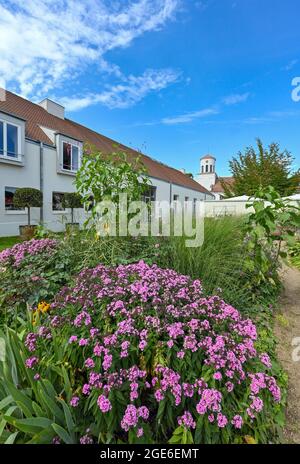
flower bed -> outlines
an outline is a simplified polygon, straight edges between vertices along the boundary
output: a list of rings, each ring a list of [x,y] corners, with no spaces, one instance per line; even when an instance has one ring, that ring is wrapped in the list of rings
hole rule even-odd
[[[13,247],[5,249],[0,253],[0,265],[3,266],[12,265],[17,268],[24,260],[27,257],[38,255],[47,252],[48,255],[50,255],[54,252],[58,244],[58,241],[53,239],[43,239],[39,240],[34,239],[20,243],[15,244]]]
[[[4,250],[0,253],[0,297],[1,301],[0,314],[0,326],[4,323],[10,326],[15,324],[18,317],[25,317],[27,305],[35,305],[42,299],[53,297],[57,292],[61,286],[65,284],[68,277],[67,261],[63,259],[64,255],[63,245],[61,241],[53,239],[32,239],[32,240],[16,244],[12,247]]]
[[[75,419],[77,441],[84,443],[101,441],[134,443],[138,442],[209,443],[240,443],[249,435],[262,442],[267,442],[276,428],[276,415],[280,410],[280,389],[272,373],[271,361],[267,353],[258,353],[255,346],[257,336],[256,327],[250,319],[243,319],[237,310],[215,296],[205,298],[202,293],[201,283],[170,270],[147,265],[142,261],[137,264],[114,267],[99,266],[81,272],[74,286],[62,288],[48,311],[38,312],[37,324],[26,337],[25,344],[27,352],[26,364],[28,373],[39,384],[50,378],[54,389],[68,402]],[[53,440],[64,439],[61,434]]]

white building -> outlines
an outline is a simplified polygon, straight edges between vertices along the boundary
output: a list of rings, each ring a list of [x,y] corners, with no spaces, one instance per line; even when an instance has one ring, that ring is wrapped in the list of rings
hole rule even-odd
[[[203,186],[182,172],[154,160],[66,118],[62,106],[48,99],[43,100],[39,105],[24,99],[10,92],[0,90],[0,236],[10,236],[19,234],[19,226],[27,223],[27,213],[23,210],[17,210],[13,204],[13,199],[16,188],[23,187],[33,187],[41,190],[43,194],[43,208],[33,209],[32,218],[32,224],[42,223],[51,230],[58,231],[64,230],[64,222],[70,222],[70,211],[64,211],[61,202],[63,193],[75,191],[74,178],[80,165],[84,142],[88,142],[104,153],[123,151],[127,153],[129,157],[141,156],[143,162],[147,169],[152,186],[148,196],[153,200],[176,200],[180,202],[213,199],[213,195]],[[85,214],[83,210],[76,210],[76,222],[83,222]]]
[[[215,200],[222,200],[225,196],[223,185],[224,183],[230,186],[233,182],[233,177],[219,177],[216,172],[216,158],[209,154],[204,156],[200,160],[200,172],[196,179],[198,183],[204,187],[213,194]]]

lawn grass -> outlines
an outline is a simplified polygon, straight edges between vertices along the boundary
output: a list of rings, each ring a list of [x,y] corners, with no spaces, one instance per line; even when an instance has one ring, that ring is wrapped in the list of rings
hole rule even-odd
[[[17,243],[20,242],[20,237],[18,236],[14,236],[12,237],[0,237],[0,251],[1,251],[12,246]]]

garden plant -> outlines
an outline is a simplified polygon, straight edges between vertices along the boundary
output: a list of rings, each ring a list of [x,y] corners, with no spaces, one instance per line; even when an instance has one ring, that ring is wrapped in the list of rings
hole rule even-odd
[[[0,252],[0,443],[190,443],[267,443],[280,441],[286,397],[286,378],[277,361],[272,324],[274,307],[280,286],[278,274],[280,256],[284,256],[282,242],[287,240],[298,223],[299,213],[285,204],[273,190],[259,193],[253,203],[254,211],[245,218],[205,219],[205,239],[202,247],[194,250],[184,247],[184,237],[98,237],[92,220],[84,229],[65,236],[49,234],[45,229],[38,229],[38,239],[22,242]],[[91,188],[94,198],[117,198],[117,192],[130,190],[135,198],[140,197],[145,186],[137,182],[141,174],[138,169],[129,175],[131,163],[123,157],[114,167],[119,179],[111,192],[106,167],[92,185],[93,169],[84,160],[78,186],[85,203]]]
[[[102,265],[81,271],[73,286],[62,288],[50,305],[37,306],[31,316],[30,330],[19,339],[11,330],[7,335],[11,367],[3,369],[2,394],[3,420],[10,425],[11,433],[23,442],[108,443],[159,443],[168,441],[172,443],[242,443],[250,439],[261,443],[276,438],[277,427],[281,420],[281,391],[274,375],[278,374],[267,353],[259,352],[256,348],[257,331],[252,321],[242,317],[238,311],[216,296],[203,297],[201,282],[169,270],[141,263],[111,267]],[[18,374],[12,367],[16,361]],[[16,383],[22,386],[22,391],[17,390]]]

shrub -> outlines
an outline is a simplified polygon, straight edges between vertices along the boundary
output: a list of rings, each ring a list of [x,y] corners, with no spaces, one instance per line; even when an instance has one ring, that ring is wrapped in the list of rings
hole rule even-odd
[[[149,186],[149,178],[146,174],[146,169],[139,157],[128,156],[125,152],[117,152],[103,155],[103,153],[98,151],[95,147],[87,146],[83,157],[81,166],[77,173],[75,183],[78,192],[81,196],[85,205],[89,206],[90,215],[85,224],[94,227],[96,222],[100,220],[105,222],[110,215],[106,213],[98,213],[97,205],[104,200],[109,200],[115,204],[118,213],[120,212],[119,195],[126,194],[128,205],[130,201],[139,200]]]
[[[115,267],[98,266],[81,272],[73,287],[65,287],[59,293],[50,308],[36,312],[34,316],[36,324],[26,336],[22,355],[18,362],[27,379],[23,386],[28,405],[26,419],[39,418],[41,425],[45,410],[53,409],[55,432],[63,442],[90,441],[108,443],[124,442],[135,443],[167,442],[176,443],[242,443],[247,435],[260,442],[267,442],[274,434],[281,414],[280,391],[273,374],[269,356],[256,350],[256,328],[251,320],[242,318],[238,311],[216,296],[205,298],[199,281],[169,270],[141,263]],[[6,413],[5,417],[15,432],[21,431],[20,441],[38,440],[37,429],[28,431]],[[48,434],[43,437],[45,443],[53,440],[53,428],[49,422],[45,422]],[[61,400],[71,411],[72,421],[65,418],[61,409]],[[2,390],[8,391],[5,378],[0,385]],[[28,391],[28,378],[34,386]],[[52,398],[52,403],[46,406],[48,397]],[[44,390],[44,402],[39,396]]]
[[[297,241],[294,245],[289,248],[289,252],[291,263],[296,267],[300,269],[300,241]]]
[[[0,323],[4,316],[10,316],[5,322],[10,322],[14,319],[25,314],[27,304],[31,306],[38,303],[42,299],[50,300],[61,287],[72,280],[72,276],[77,274],[85,267],[94,267],[100,262],[108,265],[117,264],[131,263],[144,258],[150,263],[157,259],[158,251],[154,246],[155,240],[140,237],[135,239],[128,238],[108,237],[96,239],[93,232],[79,232],[68,235],[63,239],[57,238],[37,239],[21,243],[9,249],[0,252]],[[38,234],[41,238],[46,235],[48,231],[38,228]]]
[[[68,208],[71,209],[71,223],[74,224],[74,209],[77,208],[83,208],[82,198],[81,197],[78,193],[74,192],[65,192],[63,198],[63,203],[62,201],[63,207],[64,209]]]
[[[14,206],[18,208],[27,208],[28,210],[28,224],[30,227],[30,211],[31,207],[41,207],[43,203],[43,195],[41,191],[37,189],[31,188],[18,188],[15,193],[13,201],[14,202]]]
[[[18,268],[22,263],[25,259],[31,256],[39,255],[46,251],[50,255],[56,248],[58,243],[57,240],[52,239],[48,239],[40,240],[32,239],[32,240],[16,244],[12,247],[4,250],[0,253],[0,265],[5,266],[12,266]]]
[[[54,239],[44,239],[40,240],[32,239],[32,240],[16,244],[12,248],[3,250],[0,254],[0,324],[5,319],[7,323],[16,322],[19,316],[25,316],[26,306],[35,304],[42,299],[52,298],[62,285],[66,283],[68,279],[70,270],[70,261],[72,258],[65,249],[61,241]]]

